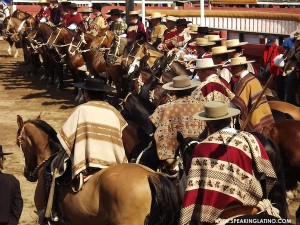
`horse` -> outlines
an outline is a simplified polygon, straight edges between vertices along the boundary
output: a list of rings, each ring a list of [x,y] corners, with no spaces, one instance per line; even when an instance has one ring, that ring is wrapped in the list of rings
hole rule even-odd
[[[276,144],[270,139],[259,133],[253,132],[252,134],[259,139],[267,153],[277,176],[277,181],[267,197],[264,192],[265,197],[263,198],[268,198],[271,202],[275,204],[274,206],[279,209],[281,218],[288,218],[288,206],[286,200],[286,192],[284,174],[284,168],[283,163],[281,159],[280,151]],[[192,157],[193,152],[195,148],[203,139],[188,138],[184,138],[182,134],[179,131],[177,134],[177,139],[179,146],[176,152],[174,161],[172,165],[181,165],[179,173],[178,171],[179,181],[182,177],[183,173],[188,173],[184,169],[189,167]],[[264,183],[262,183],[262,187],[266,187]]]
[[[81,191],[75,193],[69,185],[61,186],[57,197],[60,201],[60,210],[63,220],[61,224],[77,225],[82,224],[97,225],[95,224],[136,225],[144,224],[153,225],[174,225],[178,223],[179,207],[176,193],[169,180],[159,173],[153,171],[146,167],[135,164],[119,164],[96,172],[82,188]],[[24,176],[28,181],[33,182],[37,181],[37,185],[34,199],[37,210],[42,210],[46,204],[46,199],[44,187],[44,178],[43,173],[52,156],[57,153],[57,148],[49,146],[49,142],[56,142],[56,133],[51,126],[44,121],[38,119],[34,120],[23,121],[22,117],[18,116],[18,134],[17,143],[24,154],[25,162]]]
[[[123,57],[124,51],[124,50],[129,41],[133,41],[130,39],[116,36],[113,40],[107,55],[106,60],[107,64],[115,64],[122,55]]]
[[[49,49],[55,49],[56,54],[58,55],[60,59],[60,63],[64,63],[65,62],[70,70],[74,83],[78,82],[83,80],[83,75],[78,70],[78,68],[84,65],[84,60],[81,54],[77,51],[72,52],[72,47],[71,43],[73,39],[73,38],[76,34],[76,32],[64,27],[60,28],[56,27],[48,39],[47,43],[46,43]],[[64,87],[63,80],[63,76],[58,76],[59,82],[57,88],[59,89],[63,89]]]
[[[268,101],[269,105],[272,110],[276,110],[284,113],[289,115],[295,120],[300,121],[300,108],[292,104],[286,102],[280,101]]]

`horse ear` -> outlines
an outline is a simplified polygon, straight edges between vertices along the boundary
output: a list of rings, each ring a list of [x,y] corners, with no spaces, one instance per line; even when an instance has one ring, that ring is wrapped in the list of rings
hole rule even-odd
[[[41,119],[41,117],[42,111],[41,111],[37,118],[37,119]]]
[[[177,139],[178,143],[182,144],[184,140],[184,138],[181,132],[179,131],[177,131]]]
[[[24,123],[22,117],[19,115],[17,115],[17,122],[20,129],[24,126]]]

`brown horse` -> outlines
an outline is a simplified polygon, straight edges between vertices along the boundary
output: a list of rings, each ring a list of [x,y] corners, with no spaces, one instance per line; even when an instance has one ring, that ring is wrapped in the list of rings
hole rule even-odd
[[[280,101],[268,101],[269,104],[271,109],[274,110],[275,110],[288,114],[295,120],[300,121],[300,108],[292,104],[286,102]]]
[[[70,52],[70,48],[73,51],[72,48],[71,43],[73,39],[73,38],[76,34],[75,31],[72,31],[66,28],[56,28],[51,34],[46,43],[50,50],[51,50],[55,49],[61,61],[61,62],[65,62],[70,70],[74,83],[83,80],[84,75],[77,69],[84,65],[84,60],[81,53],[77,51],[72,52]],[[58,89],[62,89],[64,86],[63,82],[63,78],[62,75],[59,79]]]
[[[135,164],[119,164],[100,171],[93,175],[78,193],[73,192],[70,186],[63,186],[57,198],[60,202],[60,209],[64,221],[60,224],[81,225],[79,224],[100,225],[106,225],[110,224],[119,225],[139,225],[143,224],[156,225],[172,225],[177,223],[179,208],[176,193],[169,180],[161,174],[153,171],[146,167]],[[34,199],[37,210],[42,210],[46,204],[43,173],[45,167],[49,162],[52,155],[56,152],[55,148],[51,148],[50,142],[57,142],[56,133],[50,125],[41,120],[31,120],[24,122],[22,118],[18,115],[18,121],[19,129],[17,142],[24,154],[25,158],[25,165],[24,176],[31,182],[38,181]]]

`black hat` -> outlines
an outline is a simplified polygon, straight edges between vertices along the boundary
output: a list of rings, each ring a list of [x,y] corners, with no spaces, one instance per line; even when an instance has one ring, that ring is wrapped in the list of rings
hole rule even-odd
[[[208,34],[209,30],[208,27],[198,27],[197,32],[199,34]]]
[[[273,42],[277,39],[276,36],[270,35],[269,37],[268,35],[266,46],[271,46]]]
[[[9,155],[14,154],[12,153],[4,153],[2,147],[2,145],[0,145],[0,156]]]
[[[76,3],[72,3],[68,4],[68,7],[71,8],[76,8],[77,10],[78,7]]]
[[[92,3],[92,7],[93,9],[97,9],[101,10],[102,8],[102,4],[100,3]]]
[[[124,11],[123,10],[115,9],[111,9],[108,13],[107,11],[107,15],[120,15],[124,13]]]
[[[176,26],[185,25],[189,24],[190,23],[192,22],[185,20],[187,19],[177,19],[175,23]]]
[[[96,78],[86,78],[85,82],[79,83],[75,83],[74,86],[80,88],[84,89],[85,90],[95,91],[104,92],[109,92],[113,90],[113,88],[105,84],[104,81]]]

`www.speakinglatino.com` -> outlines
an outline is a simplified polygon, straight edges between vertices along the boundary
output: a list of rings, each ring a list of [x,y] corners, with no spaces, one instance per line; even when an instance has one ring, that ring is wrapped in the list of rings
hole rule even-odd
[[[241,223],[245,224],[252,223],[264,223],[262,224],[269,223],[275,223],[273,224],[282,223],[290,223],[292,222],[291,219],[274,219],[241,219],[235,218],[237,219],[229,219],[231,220],[225,219],[217,219],[215,222],[216,224],[221,223],[223,224],[228,223]]]

